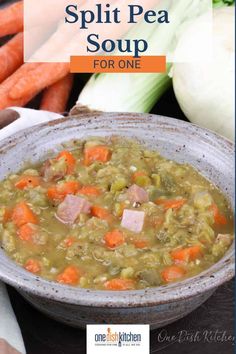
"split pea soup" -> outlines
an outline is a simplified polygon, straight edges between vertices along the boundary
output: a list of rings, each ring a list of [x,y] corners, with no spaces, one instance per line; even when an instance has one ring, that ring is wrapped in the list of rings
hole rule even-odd
[[[210,267],[223,256],[233,241],[233,215],[229,204],[220,190],[191,166],[166,159],[157,152],[149,150],[138,142],[120,137],[92,138],[85,141],[74,141],[65,145],[60,153],[36,165],[30,165],[16,174],[12,174],[0,183],[0,244],[10,258],[28,271],[51,281],[84,288],[119,291],[154,287],[192,277]]]

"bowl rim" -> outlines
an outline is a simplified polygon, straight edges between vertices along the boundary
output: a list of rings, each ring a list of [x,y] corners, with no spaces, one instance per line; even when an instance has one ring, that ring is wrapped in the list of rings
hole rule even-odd
[[[39,277],[28,272],[18,265],[12,260],[1,250],[0,256],[0,279],[19,290],[29,294],[63,303],[86,306],[99,307],[106,307],[121,308],[154,306],[169,303],[175,301],[181,301],[214,289],[233,278],[235,270],[235,265],[234,242],[223,258],[209,268],[195,276],[179,282],[152,288],[147,288],[142,290],[122,291],[118,292],[103,290],[86,289],[64,285]],[[36,129],[50,126],[55,127],[66,121],[74,119],[84,120],[100,116],[104,119],[113,117],[142,118],[152,117],[156,119],[165,119],[169,125],[184,127],[189,129],[191,125],[201,133],[205,133],[211,138],[227,145],[234,156],[234,144],[227,139],[207,129],[201,128],[191,123],[172,118],[149,114],[131,113],[95,113],[91,113],[63,118],[37,125],[33,127],[27,128],[0,142],[0,152],[4,151],[10,140],[29,134]]]

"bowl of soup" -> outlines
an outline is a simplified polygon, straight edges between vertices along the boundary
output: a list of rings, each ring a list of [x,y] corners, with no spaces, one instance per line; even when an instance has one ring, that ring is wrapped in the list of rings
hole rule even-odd
[[[91,114],[63,119],[24,130],[1,143],[0,221],[1,231],[0,278],[13,286],[34,306],[48,315],[67,324],[80,327],[93,323],[147,323],[156,328],[177,320],[195,309],[211,295],[219,285],[232,278],[234,274],[234,200],[233,145],[225,139],[197,126],[170,118],[152,115],[111,113],[107,114]]]

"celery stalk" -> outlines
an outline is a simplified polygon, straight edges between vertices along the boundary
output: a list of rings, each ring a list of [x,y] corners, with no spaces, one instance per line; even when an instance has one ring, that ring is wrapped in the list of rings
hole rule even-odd
[[[218,7],[226,6],[230,6],[234,5],[235,1],[236,0],[213,0],[213,7],[217,8]]]
[[[107,73],[103,74],[93,74],[80,94],[77,102],[77,106],[85,107],[90,110],[94,110],[108,112],[134,112],[141,113],[150,112],[153,107],[156,103],[171,85],[171,80],[168,75],[171,68],[171,63],[167,63],[167,72],[163,74],[156,73],[144,74],[111,74]],[[166,52],[171,45],[176,33],[179,29],[181,25],[181,15],[194,4],[191,0],[180,1],[176,1],[170,11],[174,15],[174,21],[167,25],[170,27],[168,33],[160,24],[154,32],[150,33],[149,41],[154,47],[157,42],[157,38],[163,38],[161,45],[158,42],[158,49]],[[213,6],[219,7],[234,2],[234,0],[213,0]],[[129,37],[133,38],[142,32],[142,24],[129,33]]]
[[[148,112],[151,110],[155,103],[171,85],[171,79],[165,74],[97,74],[93,75],[84,88],[81,93],[78,100],[77,105],[85,106],[91,110],[96,110],[106,112],[112,111],[113,112]]]

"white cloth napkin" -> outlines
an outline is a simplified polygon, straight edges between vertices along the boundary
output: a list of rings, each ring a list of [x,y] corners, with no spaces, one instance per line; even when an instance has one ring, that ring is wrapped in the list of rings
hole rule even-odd
[[[26,108],[14,107],[7,108],[16,111],[21,116],[17,120],[12,123],[4,128],[0,130],[0,140],[1,140],[19,131],[28,127],[32,126],[48,121],[57,119],[62,117],[61,115],[51,112],[35,110]]]
[[[0,354],[14,354],[18,353],[25,354],[26,352],[25,348],[20,329],[18,324],[9,299],[6,288],[4,284],[0,282]]]
[[[26,354],[25,348],[20,329],[18,324],[9,299],[6,288],[4,284],[0,282],[0,354]],[[34,125],[48,121],[57,119],[62,117],[61,115],[54,113],[43,111],[38,111],[31,109],[22,108],[16,107],[11,107],[8,109],[15,110],[20,116],[18,119],[9,125],[4,128],[0,130],[0,140],[10,136],[15,133],[21,130]]]

